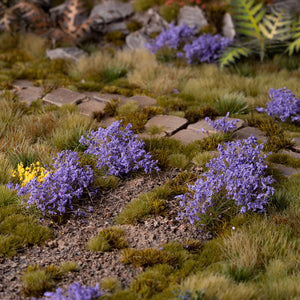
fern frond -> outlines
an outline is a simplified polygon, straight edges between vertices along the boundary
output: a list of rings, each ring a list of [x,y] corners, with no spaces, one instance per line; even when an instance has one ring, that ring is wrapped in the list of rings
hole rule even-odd
[[[283,10],[279,11],[272,9],[271,14],[267,14],[259,25],[259,28],[264,36],[268,39],[271,40],[278,40],[283,41],[288,40],[291,36],[292,23],[293,21],[292,17],[288,14],[286,14]]]
[[[266,13],[263,3],[255,4],[254,0],[232,0],[233,8],[232,6],[233,13],[233,17],[236,23],[236,31],[241,34],[245,35],[252,38],[263,38],[259,26],[259,24],[264,17]]]
[[[224,52],[223,52],[219,59],[219,61],[221,69],[230,64],[233,63],[242,56],[243,56],[247,57],[251,52],[252,51],[248,48],[244,47],[230,47]]]
[[[298,16],[298,17],[293,24],[293,27],[291,31],[292,33],[292,37],[293,41],[289,44],[288,49],[287,49],[290,56],[294,53],[299,51],[300,49],[300,16]]]

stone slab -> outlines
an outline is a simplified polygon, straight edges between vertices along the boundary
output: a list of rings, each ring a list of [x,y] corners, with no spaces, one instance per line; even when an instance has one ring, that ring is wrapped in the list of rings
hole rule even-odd
[[[298,152],[300,152],[300,137],[294,137],[296,138],[292,138],[294,139],[291,141],[295,143],[293,147],[294,150]]]
[[[32,87],[34,86],[32,81],[26,80],[18,80],[14,81],[12,85],[13,85],[14,88],[19,89],[23,89],[25,88]]]
[[[140,107],[153,106],[155,106],[157,104],[157,100],[151,97],[146,96],[142,95],[136,95],[131,97],[130,96],[129,100],[133,100],[137,102]]]
[[[94,95],[93,94],[92,98],[97,101],[107,103],[111,101],[112,100],[120,100],[120,103],[121,105],[124,104],[129,101],[129,98],[125,96],[116,94],[112,94],[106,93],[102,94],[98,93]]]
[[[45,102],[59,106],[61,106],[65,104],[77,104],[79,103],[86,98],[86,95],[85,95],[81,93],[75,92],[65,88],[59,88],[46,95],[43,99]]]
[[[264,132],[257,128],[253,127],[246,127],[238,130],[233,133],[233,138],[236,139],[246,139],[250,137],[252,135],[256,138],[261,141],[266,141],[267,139],[267,138],[264,133]]]
[[[204,131],[204,132],[209,134],[213,134],[218,132],[217,130],[213,129],[205,119],[203,119],[195,123],[189,125],[188,128],[189,129],[197,131],[202,131],[202,127]],[[236,121],[236,127],[237,127],[234,131],[246,126],[246,122],[243,120],[241,119],[229,118],[226,120],[231,121]],[[217,120],[222,118],[224,117],[218,117],[214,120]]]
[[[16,91],[16,95],[19,96],[20,100],[25,102],[29,104],[32,102],[42,98],[43,94],[43,90],[41,87],[37,87],[29,86],[30,87],[20,89]]]
[[[276,164],[272,163],[271,165],[279,170],[283,176],[288,177],[299,172],[300,172],[300,169],[296,169],[291,167],[288,167],[284,165],[280,164]]]
[[[116,120],[115,118],[111,117],[107,118],[104,118],[106,119],[100,120],[102,121],[98,123],[98,125],[105,128],[113,124]]]
[[[208,135],[200,131],[197,131],[189,129],[185,129],[178,131],[178,132],[171,136],[171,138],[181,141],[183,144],[187,144],[198,140],[201,140],[207,137]]]
[[[295,152],[290,150],[281,150],[277,153],[285,154],[291,156],[293,158],[300,159],[300,154],[299,152]]]
[[[167,135],[171,135],[173,134],[181,129],[185,128],[188,123],[188,120],[184,118],[176,116],[166,115],[157,115],[153,117],[146,123],[145,127],[146,129],[153,126],[163,127]]]
[[[78,107],[80,111],[83,115],[90,116],[95,112],[103,112],[106,105],[105,103],[101,102],[91,99],[92,100],[85,101],[79,104]]]
[[[137,32],[130,33],[130,34],[126,36],[126,44],[128,48],[132,50],[137,49],[145,49],[147,45],[148,41],[148,40],[145,34],[144,34],[140,31],[135,31]]]

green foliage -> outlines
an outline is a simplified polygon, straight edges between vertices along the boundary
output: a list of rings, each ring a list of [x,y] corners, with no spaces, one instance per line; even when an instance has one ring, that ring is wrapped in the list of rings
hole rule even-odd
[[[131,19],[127,24],[126,26],[127,28],[130,32],[134,32],[137,31],[143,27],[142,23],[137,20],[133,19]]]
[[[198,167],[203,168],[204,170],[208,169],[206,167],[206,163],[207,163],[213,158],[217,156],[217,154],[210,151],[205,151],[207,152],[201,152],[197,154],[193,157],[192,162],[194,164]]]
[[[179,259],[171,253],[167,251],[156,249],[149,248],[140,250],[141,249],[136,249],[130,248],[132,249],[125,249],[122,253],[121,262],[125,264],[130,264],[134,266],[139,267],[145,268],[153,266],[157,264],[162,264],[175,265]]]
[[[189,158],[186,155],[182,154],[170,154],[168,158],[168,165],[173,168],[184,169],[186,169],[188,166],[190,162]]]
[[[162,0],[135,0],[133,5],[134,9],[136,12],[140,12],[145,11],[155,5],[159,5],[164,3],[163,2]]]
[[[245,97],[243,93],[225,93],[222,98],[217,99],[217,108],[216,108],[219,114],[224,116],[225,115],[226,115],[229,111],[230,115],[237,114],[245,114],[249,112],[249,110],[247,102],[245,101]]]
[[[11,164],[8,158],[4,153],[0,153],[0,184],[7,184],[10,179],[11,179],[12,175],[13,166]],[[0,205],[1,207],[1,203]]]
[[[274,153],[270,155],[269,155],[267,159],[270,162],[274,163],[283,164],[290,167],[296,168],[300,168],[300,159],[294,158],[289,155],[290,154],[278,153]]]
[[[3,206],[4,207],[20,202],[20,198],[17,196],[16,191],[9,189],[4,185],[0,185],[0,210]]]
[[[121,249],[126,248],[129,246],[128,245],[124,238],[125,232],[122,228],[118,227],[112,227],[101,230],[98,235],[98,236],[92,239],[87,243],[87,247],[89,250],[96,251],[106,252],[115,249]]]
[[[20,278],[23,284],[22,291],[23,295],[27,297],[40,297],[46,292],[54,290],[56,283],[61,280],[63,275],[68,272],[77,270],[77,265],[73,262],[68,262],[62,264],[58,267],[52,264],[47,266],[43,268],[38,265],[32,265],[28,266],[26,270],[21,274]]]
[[[161,16],[169,23],[177,19],[179,13],[180,7],[177,2],[173,2],[170,6],[166,4],[164,4],[161,6],[159,11]]]
[[[293,25],[291,32],[292,34],[293,42],[290,43],[288,47],[288,52],[290,56],[296,52],[299,52],[300,48],[300,16],[298,16],[294,22]]]
[[[104,38],[106,43],[111,43],[116,46],[122,46],[125,42],[125,34],[120,31],[111,31],[106,34]]]
[[[101,289],[107,290],[107,291],[111,292],[115,292],[121,289],[121,284],[116,278],[112,277],[107,277],[103,279],[102,279],[100,283]]]
[[[209,106],[207,106],[197,110],[196,109],[190,110],[185,111],[185,116],[184,116],[190,123],[194,123],[206,117],[213,119],[220,114],[213,108]],[[227,111],[226,113],[223,115],[226,115]]]
[[[242,57],[242,56],[247,57],[251,54],[251,50],[249,48],[245,47],[229,47],[222,53],[219,59],[219,61],[221,69],[233,63],[236,63],[234,62]]]
[[[211,240],[204,244],[203,249],[199,257],[199,261],[202,268],[205,268],[217,263],[223,260],[223,255],[222,248],[223,240],[220,238],[216,238],[212,240]]]

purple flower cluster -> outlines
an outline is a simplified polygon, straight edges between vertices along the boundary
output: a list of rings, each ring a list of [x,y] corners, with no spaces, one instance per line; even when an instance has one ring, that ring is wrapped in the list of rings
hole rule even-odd
[[[183,23],[179,27],[172,24],[147,45],[151,52],[152,53],[156,53],[159,49],[166,48],[170,48],[176,50],[178,50],[177,55],[179,57],[185,57],[189,64],[205,63],[212,63],[216,61],[223,50],[231,44],[233,41],[218,34],[214,35],[208,34],[203,34],[197,38],[194,32],[194,28],[191,28],[187,25]]]
[[[43,182],[39,182],[36,177],[30,181],[24,186],[17,184],[15,186],[10,182],[7,187],[18,190],[18,195],[24,196],[28,195],[30,196],[22,201],[26,201],[29,206],[34,205],[45,214],[46,212],[53,215],[65,213],[67,208],[74,211],[74,208],[72,204],[73,199],[75,198],[79,199],[82,195],[85,189],[89,187],[93,180],[93,171],[89,166],[81,167],[77,153],[69,150],[59,152],[52,165],[52,169]],[[81,215],[85,214],[78,209],[75,214]]]
[[[205,118],[205,121],[208,122],[209,126],[218,131],[224,132],[225,133],[230,132],[236,129],[236,122],[237,124],[238,120],[228,120],[229,116],[229,112],[227,112],[226,116],[222,118],[218,119],[214,121],[212,120],[208,117]]]
[[[257,111],[266,113],[270,116],[275,117],[279,117],[281,121],[285,122],[286,120],[290,118],[292,122],[300,123],[300,98],[296,98],[292,91],[284,87],[285,88],[280,88],[276,90],[272,88],[269,91],[269,96],[272,100],[267,103],[267,109],[258,106]]]
[[[97,160],[97,168],[104,169],[107,174],[116,176],[123,175],[135,170],[143,169],[147,174],[153,170],[160,170],[156,166],[157,162],[152,160],[151,154],[145,152],[144,147],[145,145],[143,141],[138,140],[136,135],[130,130],[133,125],[129,124],[124,128],[121,122],[117,121],[105,129],[100,127],[97,131],[93,131],[85,137],[81,136],[80,143],[89,147],[84,152],[95,156]]]
[[[151,53],[156,53],[159,49],[167,47],[173,49],[177,50],[181,47],[186,43],[192,41],[195,37],[194,29],[190,27],[184,23],[179,26],[175,26],[172,22],[168,28],[161,32],[155,39],[150,42],[152,43],[147,44],[147,46]]]
[[[267,167],[264,163],[266,156],[262,154],[263,144],[258,145],[255,137],[251,136],[248,139],[225,143],[225,147],[219,143],[218,149],[220,153],[219,157],[213,159],[205,165],[210,168],[207,172],[203,173],[202,178],[198,179],[194,185],[188,185],[190,192],[175,197],[180,199],[180,205],[184,208],[184,212],[180,213],[179,217],[187,216],[192,224],[199,219],[199,214],[205,214],[208,208],[214,205],[213,200],[215,195],[223,191],[228,199],[232,199],[241,208],[240,212],[252,211],[263,212],[265,205],[274,191],[274,188],[270,186],[274,181],[272,176],[266,176],[265,171]]]
[[[232,42],[233,41],[218,34],[213,35],[209,34],[204,34],[200,36],[196,39],[190,44],[186,44],[183,49],[184,50],[186,59],[189,64],[208,63],[214,63],[219,57],[222,52],[225,48],[229,47]]]
[[[103,293],[100,290],[99,284],[96,284],[95,288],[91,287],[85,287],[81,286],[77,281],[69,286],[68,291],[66,292],[59,288],[54,292],[47,292],[43,295],[47,298],[42,298],[45,300],[95,300],[99,298]]]

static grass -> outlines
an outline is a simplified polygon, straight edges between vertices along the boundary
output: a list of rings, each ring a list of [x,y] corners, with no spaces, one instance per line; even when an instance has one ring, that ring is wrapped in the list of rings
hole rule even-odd
[[[97,236],[89,241],[87,244],[87,248],[92,251],[96,251],[105,252],[111,251],[114,249],[121,249],[126,248],[129,246],[128,245],[124,238],[125,232],[126,231],[119,227],[114,226],[116,227],[112,227],[101,230]]]
[[[141,220],[151,215],[163,214],[167,207],[167,200],[173,199],[177,195],[187,192],[187,183],[192,183],[197,177],[191,173],[185,171],[179,174],[175,179],[167,181],[168,182],[164,185],[156,188],[149,192],[143,193],[137,198],[128,203],[121,213],[117,216],[116,220],[117,224],[133,224],[140,220]]]

